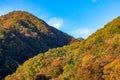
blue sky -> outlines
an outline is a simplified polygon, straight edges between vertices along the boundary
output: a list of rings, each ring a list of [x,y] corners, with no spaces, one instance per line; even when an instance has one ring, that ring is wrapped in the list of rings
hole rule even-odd
[[[27,11],[44,20],[49,24],[64,32],[65,32],[77,38],[77,37],[81,37],[86,38],[91,34],[95,32],[98,29],[102,27],[109,22],[115,18],[119,16],[120,16],[120,0],[0,0],[0,15],[1,15],[5,14],[14,10],[22,10]]]

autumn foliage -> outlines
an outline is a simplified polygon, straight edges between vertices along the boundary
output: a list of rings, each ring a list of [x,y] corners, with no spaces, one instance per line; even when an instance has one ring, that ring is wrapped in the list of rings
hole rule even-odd
[[[18,67],[15,73],[6,77],[5,80],[120,80],[120,37],[120,17],[118,17],[111,22],[106,25],[105,26],[104,28],[100,29],[94,33],[85,40],[81,41],[76,41],[72,43],[69,45],[59,48],[57,48],[51,49],[43,54],[40,54],[28,60],[22,65]]]

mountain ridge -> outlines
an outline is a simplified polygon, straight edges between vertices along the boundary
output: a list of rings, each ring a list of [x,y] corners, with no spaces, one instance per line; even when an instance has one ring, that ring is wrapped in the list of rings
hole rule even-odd
[[[71,44],[60,48],[52,49],[51,49],[43,54],[40,54],[32,58],[27,61],[22,65],[18,67],[15,73],[6,77],[5,80],[19,80],[17,79],[23,80],[21,79],[28,80],[119,80],[120,78],[119,74],[120,66],[120,23],[120,17],[118,17],[103,27],[105,28],[100,29],[94,33],[85,40],[81,41],[82,42],[77,41]]]
[[[3,77],[7,75],[8,74],[12,73],[16,69],[18,65],[22,64],[23,62],[31,57],[32,57],[38,54],[46,51],[51,48],[60,47],[68,44],[72,41],[73,37],[61,31],[60,31],[53,27],[48,25],[47,23],[31,14],[25,11],[14,11],[2,16],[0,16],[0,51],[0,71],[0,76]]]

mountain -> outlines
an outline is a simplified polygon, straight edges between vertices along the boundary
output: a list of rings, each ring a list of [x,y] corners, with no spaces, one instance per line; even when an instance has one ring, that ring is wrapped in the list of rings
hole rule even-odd
[[[77,41],[69,45],[59,48],[51,49],[43,54],[40,54],[28,60],[22,65],[17,68],[16,72],[13,73],[13,74],[6,77],[5,80],[120,80],[120,17],[117,17],[117,18],[110,22],[101,29],[98,30],[90,36],[85,40],[81,41]]]
[[[23,11],[14,11],[2,16],[0,16],[0,76],[3,77],[15,71],[18,66],[19,65],[23,63],[23,62],[36,55],[39,53],[45,52],[46,51],[51,48],[62,47],[60,46],[66,45],[70,43],[73,38],[74,40],[74,38],[63,32],[58,30],[55,28],[51,26],[50,26],[42,20],[27,12]]]

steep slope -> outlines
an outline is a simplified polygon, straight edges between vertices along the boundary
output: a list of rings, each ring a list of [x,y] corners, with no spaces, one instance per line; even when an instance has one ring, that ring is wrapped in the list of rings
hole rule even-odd
[[[43,21],[44,20],[39,19],[31,14],[27,12],[23,11],[14,11],[2,16],[0,16],[0,76],[3,77],[7,75],[8,74],[12,73],[16,69],[18,65],[23,63],[23,62],[31,57],[32,57],[38,54],[39,53],[44,52],[51,48],[60,47],[64,45],[69,44],[73,37],[70,36],[50,26]]]
[[[97,31],[90,36],[90,37],[83,41],[79,42],[75,42],[67,46],[65,46],[61,48],[52,49],[47,52],[43,54],[40,54],[30,59],[20,66],[19,67],[14,74],[7,76],[5,80],[50,80],[48,79],[53,80],[120,80],[120,37],[120,17],[118,17],[111,22],[106,25],[105,26],[105,27]]]

